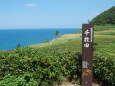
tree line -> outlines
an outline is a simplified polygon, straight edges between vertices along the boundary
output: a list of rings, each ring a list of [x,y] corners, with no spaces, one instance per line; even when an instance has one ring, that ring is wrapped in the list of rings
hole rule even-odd
[[[115,6],[112,7],[106,11],[105,11],[102,13],[93,18],[91,21],[92,24],[99,25],[111,24],[115,24]]]

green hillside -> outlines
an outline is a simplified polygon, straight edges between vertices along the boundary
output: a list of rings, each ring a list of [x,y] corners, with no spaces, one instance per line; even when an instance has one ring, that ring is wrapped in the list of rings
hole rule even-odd
[[[111,24],[115,24],[115,6],[113,6],[113,7],[109,9],[106,11],[105,11],[94,18],[92,19],[91,23],[96,25],[100,25]]]
[[[98,30],[96,32],[95,30],[94,45],[94,58],[93,56],[94,64],[94,76],[95,80],[94,81],[102,82],[99,84],[103,83],[107,83],[108,86],[110,85],[111,86],[115,84],[114,81],[115,72],[113,72],[115,68],[115,55],[114,51],[115,53],[114,47],[115,49],[115,27],[112,26],[114,25],[106,25],[106,27],[99,25],[94,27]],[[81,42],[82,38],[80,33],[79,35],[78,33],[76,34],[67,34],[57,38],[55,40],[53,43],[51,42],[42,43],[42,44],[33,45],[29,46],[35,49],[45,48],[46,50],[51,51],[56,51],[58,53],[64,53],[65,51],[70,52],[71,56],[67,53],[66,56],[69,57],[67,56],[71,57],[71,58],[76,56],[73,55],[77,55],[78,57],[78,59],[80,55],[81,58],[81,53],[82,47]],[[76,65],[79,71],[76,72],[78,77],[79,77],[79,78],[74,78],[75,76],[72,78],[74,79],[78,81],[79,81],[80,75],[81,71],[81,67],[80,64],[82,63],[79,63],[79,65],[78,64]],[[100,31],[97,29],[101,29],[99,28],[103,28],[104,29]],[[76,62],[79,62],[77,61],[81,62],[80,60],[76,59]],[[105,28],[110,27],[107,29]],[[75,66],[74,64],[73,66]],[[103,86],[105,86],[104,84]]]
[[[81,55],[82,57],[81,50],[82,46],[81,41],[82,39],[81,34],[67,34],[62,36],[61,36],[52,41],[34,45],[32,45],[28,47],[19,48],[12,51],[0,51],[0,86],[42,86],[40,85],[45,86],[51,85],[55,86],[56,84],[60,84],[66,79],[69,81],[76,81],[77,84],[80,84],[81,72]],[[115,27],[111,30],[95,31],[94,48],[94,58],[93,56],[94,64],[93,62],[94,70],[94,82],[97,82],[101,84],[105,83],[109,86],[113,86],[115,85],[114,81],[115,71],[114,73],[115,66],[114,61],[115,63]],[[95,27],[99,28],[99,25]]]

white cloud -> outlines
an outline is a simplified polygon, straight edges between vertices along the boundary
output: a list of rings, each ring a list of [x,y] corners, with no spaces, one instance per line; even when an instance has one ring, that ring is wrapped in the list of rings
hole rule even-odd
[[[36,4],[26,4],[27,7],[36,7]]]

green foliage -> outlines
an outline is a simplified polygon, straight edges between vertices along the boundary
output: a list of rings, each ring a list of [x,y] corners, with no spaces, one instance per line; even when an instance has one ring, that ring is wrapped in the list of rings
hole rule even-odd
[[[56,36],[59,36],[60,35],[60,31],[57,30],[55,33]]]
[[[21,46],[21,44],[17,44],[16,48],[20,48]]]
[[[51,85],[55,83],[60,84],[64,77],[68,78],[70,80],[74,79],[78,80],[78,84],[81,76],[81,57],[82,57],[81,53],[73,54],[73,52],[69,51],[60,52],[54,51],[54,49],[51,50],[50,48],[32,49],[33,48],[23,47],[25,48],[20,48],[13,51],[5,51],[7,52],[0,51],[0,77],[1,81],[0,82],[0,86],[30,86],[47,85]],[[97,52],[94,56],[94,77],[97,81],[102,82],[106,81],[107,84],[111,84],[111,86],[115,84],[114,81],[115,71],[114,73],[115,66],[114,61],[115,61],[114,57],[111,56],[106,54],[103,55],[103,54]]]
[[[5,75],[5,78],[4,76],[3,80],[0,81],[0,86],[37,86],[38,84],[39,83],[35,81],[31,76],[32,75],[26,74],[22,75],[24,76],[14,76],[16,75],[13,76],[9,75]],[[26,78],[27,76],[29,79],[28,81]]]
[[[99,15],[92,19],[91,23],[96,25],[100,25],[111,24],[115,24],[115,6],[113,6],[113,7],[106,11],[105,11]]]
[[[18,84],[17,86],[20,84],[22,85],[20,86],[28,86],[27,84],[31,83],[36,84],[37,81],[38,85],[52,85],[54,82],[58,84],[63,80],[63,77],[67,77],[69,79],[78,78],[77,74],[75,73],[80,71],[80,66],[79,61],[76,61],[80,59],[75,55],[72,55],[72,53],[67,51],[66,52],[62,52],[56,53],[58,52],[51,50],[53,51],[44,50],[46,49],[41,49],[37,50],[26,47],[22,48],[15,49],[14,51],[9,51],[5,52],[1,51],[0,54],[0,74],[1,84]],[[31,76],[26,76],[24,75],[28,72]],[[10,74],[10,76],[8,77],[6,76]],[[15,79],[17,81],[12,81]],[[30,84],[29,86],[31,86]],[[35,85],[31,85],[33,86]],[[24,77],[21,77],[22,76]],[[13,83],[10,83],[11,82]]]
[[[109,55],[100,53],[96,53],[94,56],[94,78],[100,82],[102,82],[103,86],[104,86],[105,83],[106,85],[107,86],[114,86],[115,84],[114,80],[115,82],[115,76],[114,78],[115,74],[115,57],[113,57]]]

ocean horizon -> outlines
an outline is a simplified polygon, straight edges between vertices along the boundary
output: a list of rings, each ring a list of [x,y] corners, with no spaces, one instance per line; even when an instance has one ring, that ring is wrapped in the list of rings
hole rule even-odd
[[[30,29],[0,29],[0,50],[12,50],[16,48],[19,43],[21,46],[21,47],[28,46],[34,44],[39,44],[45,42],[49,40],[51,40],[55,38],[56,38],[55,32],[58,31],[59,31],[61,35],[67,34],[71,34],[74,33],[80,29],[81,28],[56,28],[52,29],[48,28],[36,29],[32,29],[28,28]]]

